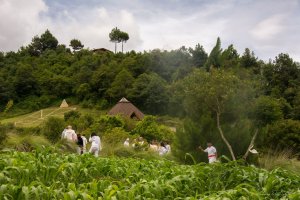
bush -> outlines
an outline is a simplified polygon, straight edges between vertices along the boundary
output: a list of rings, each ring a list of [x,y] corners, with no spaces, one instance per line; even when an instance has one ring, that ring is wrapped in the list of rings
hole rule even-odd
[[[118,127],[112,129],[107,131],[104,135],[103,137],[103,141],[106,145],[107,144],[114,146],[118,144],[123,144],[123,143],[126,139],[127,138],[132,138],[133,136],[131,135],[122,128]]]
[[[73,111],[71,111],[64,113],[64,120],[67,121],[76,119],[80,117],[81,115],[79,111],[71,110]]]
[[[64,120],[56,117],[49,117],[45,123],[44,124],[42,128],[42,132],[46,138],[50,140],[53,144],[54,143],[61,139],[61,134],[62,132],[65,128],[65,124]]]
[[[107,100],[105,99],[100,99],[102,100],[98,101],[95,107],[97,108],[95,109],[102,110],[107,109],[109,106],[109,104]]]
[[[124,128],[125,124],[124,120],[119,116],[112,116],[106,115],[104,116],[99,117],[101,118],[96,119],[94,124],[91,126],[90,131],[93,132],[100,133],[100,132],[104,133],[116,127]]]
[[[13,129],[13,125],[11,124],[0,124],[0,142],[1,148],[7,138],[8,134],[9,131]]]
[[[300,134],[299,136],[300,130],[300,121],[296,120],[280,120],[282,121],[278,121],[272,125],[269,126],[269,129],[267,134],[266,141],[267,143],[272,145],[273,148],[277,148],[281,150],[285,149],[289,149],[295,152],[300,152]]]
[[[141,136],[147,140],[148,142],[155,139],[158,140],[166,140],[170,142],[173,140],[174,134],[169,128],[163,125],[159,125],[156,121],[156,118],[153,116],[146,116],[142,121],[138,122],[136,126],[132,132],[133,134],[137,134]]]
[[[41,136],[34,135],[30,134],[29,135],[25,134],[18,134],[10,133],[8,136],[7,140],[4,147],[8,148],[12,148],[18,151],[23,151],[28,152],[41,147],[44,146],[50,146],[51,144],[45,137]]]

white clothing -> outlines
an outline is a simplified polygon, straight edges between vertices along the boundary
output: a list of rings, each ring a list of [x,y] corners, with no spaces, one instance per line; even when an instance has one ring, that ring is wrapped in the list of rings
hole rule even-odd
[[[171,146],[168,144],[166,145],[167,153],[170,153],[171,151]]]
[[[61,139],[65,139],[65,133],[67,129],[64,129],[61,136]]]
[[[155,145],[150,144],[149,149],[150,147],[150,150],[154,151],[158,151],[158,146],[154,144]]]
[[[77,140],[77,136],[74,130],[72,129],[66,129],[64,135],[64,139],[67,139],[69,141],[76,142]]]
[[[125,147],[129,147],[129,141],[126,140],[123,144]]]
[[[211,163],[216,162],[217,161],[215,155],[214,157],[209,157],[208,159],[210,164]]]
[[[91,142],[92,143],[89,152],[95,155],[95,157],[98,157],[98,154],[101,149],[101,141],[99,136],[94,136],[89,138],[89,142]]]
[[[203,151],[208,153],[208,157],[209,163],[212,163],[216,161],[216,155],[217,151],[215,147],[211,146],[212,147],[208,147]]]
[[[85,136],[81,136],[81,137],[83,141],[83,153],[87,152],[86,151],[86,148],[87,140]]]
[[[164,147],[163,146],[159,147],[159,151],[158,149],[159,152],[160,157],[161,156],[167,153],[167,149]]]

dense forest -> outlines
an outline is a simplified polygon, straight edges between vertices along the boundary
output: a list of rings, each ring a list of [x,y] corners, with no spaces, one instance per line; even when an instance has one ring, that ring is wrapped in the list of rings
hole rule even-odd
[[[296,62],[287,54],[283,53],[268,62],[262,61],[248,48],[240,55],[232,44],[222,50],[220,37],[211,52],[206,52],[202,45],[198,44],[193,48],[181,47],[175,50],[167,51],[156,49],[150,51],[138,52],[115,53],[108,51],[94,51],[84,48],[80,41],[70,43],[70,47],[60,43],[48,30],[40,36],[35,36],[30,44],[21,48],[16,52],[0,52],[0,115],[6,117],[16,113],[29,112],[53,105],[65,99],[73,104],[79,104],[86,108],[107,109],[121,98],[126,97],[144,112],[153,115],[167,115],[180,118],[183,122],[183,126],[178,128],[174,144],[178,148],[173,152],[178,155],[182,155],[186,152],[196,152],[196,146],[210,140],[219,147],[220,151],[225,152],[229,155],[228,148],[232,148],[235,154],[230,156],[242,156],[246,150],[253,135],[257,133],[257,146],[276,149],[292,149],[296,152],[300,152],[300,64]],[[229,146],[224,144],[220,136],[221,131],[230,142]]]

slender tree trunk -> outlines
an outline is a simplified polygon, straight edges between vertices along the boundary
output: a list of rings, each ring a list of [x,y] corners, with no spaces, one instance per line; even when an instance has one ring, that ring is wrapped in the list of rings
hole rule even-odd
[[[122,42],[122,54],[123,52],[123,40]]]
[[[222,139],[225,143],[227,145],[228,149],[230,152],[231,156],[234,161],[236,160],[234,153],[230,144],[225,137],[222,129],[220,125],[220,114],[219,112],[215,113],[217,114],[217,126]]]
[[[244,160],[246,160],[246,158],[247,158],[249,154],[249,150],[253,147],[255,139],[256,139],[258,133],[258,129],[256,129],[251,141],[247,150],[243,157]]]
[[[116,55],[117,47],[117,43],[115,41],[115,53]]]

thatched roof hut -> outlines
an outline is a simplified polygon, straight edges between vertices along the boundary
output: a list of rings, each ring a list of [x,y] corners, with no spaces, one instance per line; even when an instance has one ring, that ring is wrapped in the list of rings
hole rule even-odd
[[[127,117],[133,119],[142,120],[144,116],[144,114],[136,107],[129,101],[125,98],[124,97],[107,113],[110,115],[121,115],[125,117]]]

